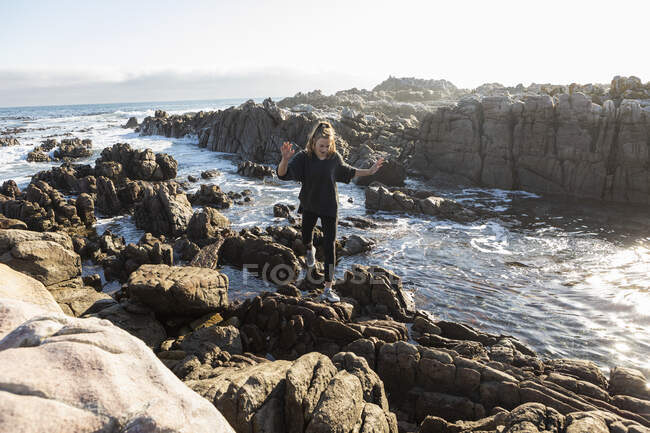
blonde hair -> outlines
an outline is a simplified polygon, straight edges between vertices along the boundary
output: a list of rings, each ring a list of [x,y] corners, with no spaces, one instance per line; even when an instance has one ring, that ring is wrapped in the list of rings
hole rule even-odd
[[[307,152],[311,155],[314,154],[314,151],[316,143],[319,139],[324,138],[329,140],[328,156],[333,155],[336,151],[335,136],[335,132],[333,126],[329,122],[325,121],[321,121],[316,124],[312,130],[309,136],[306,147]]]

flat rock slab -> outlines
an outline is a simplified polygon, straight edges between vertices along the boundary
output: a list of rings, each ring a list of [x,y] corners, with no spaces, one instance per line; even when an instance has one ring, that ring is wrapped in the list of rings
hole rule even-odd
[[[148,306],[156,313],[164,315],[199,316],[228,306],[228,277],[215,270],[195,267],[173,267],[165,265],[142,265],[139,269],[132,273],[127,283],[127,291],[135,299]]]

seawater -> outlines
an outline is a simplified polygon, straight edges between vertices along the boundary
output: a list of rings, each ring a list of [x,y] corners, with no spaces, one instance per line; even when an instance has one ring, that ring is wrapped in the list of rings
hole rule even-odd
[[[428,310],[441,319],[460,321],[487,332],[515,336],[544,356],[590,359],[606,369],[618,365],[634,366],[650,375],[650,224],[647,207],[615,205],[573,200],[569,203],[523,191],[471,188],[435,189],[438,195],[497,212],[498,217],[478,222],[463,224],[431,217],[401,215],[382,212],[366,214],[362,187],[340,184],[340,217],[361,216],[372,218],[380,227],[368,230],[339,227],[339,237],[357,234],[375,239],[376,247],[367,254],[342,258],[336,271],[339,278],[354,263],[378,265],[396,272],[415,299],[418,308]],[[142,136],[121,127],[132,115],[140,121],[160,108],[171,114],[222,109],[241,104],[245,99],[226,100],[82,105],[67,106],[0,108],[0,131],[19,128],[13,135],[21,141],[21,146],[0,148],[0,183],[13,178],[23,189],[37,171],[49,169],[58,163],[28,163],[26,154],[46,138],[76,137],[93,140],[93,156],[78,162],[92,164],[104,147],[127,141],[132,147],[168,153],[179,161],[179,181],[207,169],[219,169],[220,176],[193,184],[194,190],[202,183],[217,183],[225,191],[252,190],[253,202],[222,211],[237,229],[285,223],[273,217],[272,206],[279,202],[297,204],[299,185],[291,182],[261,181],[238,176],[233,156],[198,148],[196,136],[175,139]],[[229,276],[231,299],[243,298],[270,288],[263,282],[235,268],[227,267],[223,271]],[[143,232],[135,227],[129,216],[106,218],[99,215],[98,232],[109,229],[125,237],[127,241],[136,242]],[[417,179],[408,179],[408,187],[433,189]],[[97,268],[86,264],[85,272],[96,272]]]

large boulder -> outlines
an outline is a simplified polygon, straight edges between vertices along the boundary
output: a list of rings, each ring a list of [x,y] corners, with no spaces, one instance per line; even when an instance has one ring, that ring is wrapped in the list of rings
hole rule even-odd
[[[81,257],[73,250],[71,238],[65,234],[51,233],[39,233],[14,229],[10,230],[0,230],[0,262],[7,264],[11,268],[35,278],[46,286],[56,284],[77,277],[81,275]]]
[[[345,273],[344,280],[337,281],[334,288],[340,295],[354,298],[359,304],[370,312],[376,311],[378,306],[388,311],[391,316],[398,320],[405,320],[413,316],[415,312],[415,305],[410,295],[403,288],[400,278],[394,272],[375,266],[354,265],[351,269]]]
[[[230,236],[225,239],[219,253],[222,262],[241,267],[246,267],[248,271],[276,284],[285,284],[295,281],[299,273],[300,264],[292,249],[277,243],[264,236],[259,237],[247,233],[246,237],[242,236]]]
[[[255,178],[262,179],[265,177],[273,177],[274,173],[274,168],[255,163],[251,161],[243,161],[238,164],[237,173],[242,175],[242,176]]]
[[[197,317],[224,307],[228,306],[228,277],[215,270],[202,268],[186,267],[172,267],[165,265],[142,265],[138,270],[132,273],[127,283],[127,291],[132,298],[148,306],[155,312],[162,315],[193,316]]]
[[[57,313],[63,313],[50,292],[44,287],[42,283],[22,273],[18,272],[3,264],[0,264],[0,298],[4,298],[13,299],[35,305],[47,311]]]
[[[388,186],[404,186],[404,182],[407,174],[404,165],[397,161],[393,160],[387,160],[384,164],[378,171],[376,174],[357,178],[356,183],[359,185],[366,186],[376,181]]]
[[[82,140],[78,138],[73,138],[71,139],[63,139],[60,144],[58,149],[54,151],[54,157],[60,159],[65,159],[67,160],[88,157],[92,155],[92,141],[89,139]]]
[[[619,366],[613,369],[610,374],[609,391],[612,395],[625,395],[647,400],[650,400],[650,381],[647,380],[641,371],[635,369],[622,367]]]
[[[20,144],[18,140],[19,139],[17,139],[13,137],[0,137],[0,147],[2,147],[15,146]]]
[[[215,408],[180,382],[156,357],[144,343],[105,320],[92,319],[77,319],[37,309],[32,305],[1,298],[0,302],[1,322],[14,322],[31,315],[29,319],[0,339],[0,364],[2,368],[2,389],[0,393],[0,425],[11,427],[11,431],[32,432],[89,432],[93,431],[152,432],[233,432],[224,418]]]
[[[476,210],[470,209],[451,199],[437,197],[424,191],[414,191],[397,188],[387,188],[383,185],[378,183],[374,183],[365,189],[365,208],[372,210],[381,210],[395,212],[401,212],[413,214],[424,214],[446,219],[463,222],[475,221],[479,216]]]
[[[142,193],[140,201],[136,203],[134,216],[137,227],[155,235],[168,235],[174,237],[182,235],[184,233],[193,214],[193,209],[185,194],[174,184],[161,184],[157,185],[146,185]]]
[[[221,229],[227,228],[231,225],[229,219],[215,209],[210,207],[206,207],[200,211],[195,212],[190,219],[187,229],[187,235],[190,240],[196,242],[199,246],[203,246],[208,243],[213,242],[215,237],[217,237]]]
[[[104,172],[110,167],[110,172],[115,174],[109,177],[115,182],[121,182],[126,177],[132,180],[157,181],[175,179],[177,172],[178,164],[176,160],[167,154],[163,153],[156,154],[149,149],[142,150],[134,149],[127,143],[118,143],[103,150],[100,157],[96,161],[96,170]]]
[[[212,207],[218,209],[223,209],[228,208],[232,205],[232,201],[228,196],[228,194],[224,193],[218,185],[201,184],[200,189],[193,194],[189,196],[189,199],[192,204]]]
[[[125,125],[123,125],[123,128],[127,129],[131,129],[139,127],[138,126],[138,122],[136,117],[130,117]]]

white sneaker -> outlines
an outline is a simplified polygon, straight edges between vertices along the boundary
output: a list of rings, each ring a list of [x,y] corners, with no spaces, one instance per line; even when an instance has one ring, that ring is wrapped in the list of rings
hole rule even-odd
[[[331,289],[332,288],[326,287],[324,292],[322,296],[326,300],[333,303],[336,302],[340,302],[340,297]]]
[[[315,263],[315,258],[316,250],[314,246],[312,245],[311,247],[307,249],[306,256],[306,263],[309,268],[310,268],[314,267]]]

